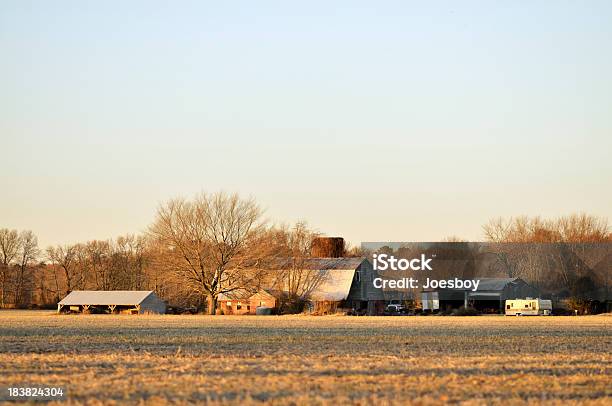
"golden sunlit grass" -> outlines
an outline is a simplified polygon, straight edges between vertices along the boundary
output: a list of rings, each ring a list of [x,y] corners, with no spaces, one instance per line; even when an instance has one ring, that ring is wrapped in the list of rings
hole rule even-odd
[[[264,402],[281,405],[292,404],[414,404],[433,405],[443,403],[467,404],[581,404],[608,405],[612,403],[612,316],[565,317],[400,317],[216,316],[118,316],[98,315],[60,316],[45,312],[6,312],[0,312],[0,385],[47,385],[67,388],[69,403],[108,404],[140,403],[153,404],[175,403],[254,404]]]

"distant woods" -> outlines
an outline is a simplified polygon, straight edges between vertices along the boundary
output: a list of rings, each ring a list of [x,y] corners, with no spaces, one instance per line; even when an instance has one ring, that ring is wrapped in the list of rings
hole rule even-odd
[[[331,252],[336,256],[361,256],[359,247],[343,247],[341,240],[316,240],[321,234],[302,221],[292,225],[269,224],[256,200],[225,193],[203,194],[190,199],[172,199],[160,206],[152,223],[143,235],[126,235],[113,239],[54,246],[40,249],[34,232],[0,229],[0,308],[52,307],[71,290],[154,290],[172,305],[206,308],[213,313],[218,296],[242,289],[254,290],[271,286],[289,293],[290,297],[298,301],[306,298],[316,284],[317,274],[303,266],[307,258]],[[524,217],[492,220],[483,227],[485,239],[492,242],[599,242],[612,240],[612,235],[605,219],[584,215],[573,215],[550,220]],[[285,264],[281,272],[271,272],[280,261]],[[464,241],[456,236],[446,241]]]
[[[5,307],[27,307],[33,305],[43,306],[52,305],[72,290],[87,289],[97,290],[118,289],[144,289],[151,280],[147,275],[149,259],[144,237],[138,237],[131,235],[104,241],[91,241],[81,244],[52,246],[43,251],[38,248],[36,237],[29,231],[18,233],[14,230],[0,229],[0,306]]]
[[[530,217],[524,216],[507,219],[499,218],[492,220],[483,226],[485,238],[490,242],[522,243],[524,242],[557,243],[569,242],[574,243],[591,243],[612,241],[612,235],[606,219],[584,214],[575,214],[554,219],[542,219],[538,217]]]
[[[32,288],[31,283],[31,274],[32,268],[36,266],[36,260],[39,255],[37,237],[30,231],[17,232],[17,230],[0,229],[0,307],[4,307],[9,303],[25,303],[28,299],[27,294]]]

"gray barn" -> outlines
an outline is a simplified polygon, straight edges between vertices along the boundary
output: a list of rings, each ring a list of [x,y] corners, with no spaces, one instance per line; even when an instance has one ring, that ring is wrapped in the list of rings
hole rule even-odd
[[[384,297],[382,291],[373,287],[373,281],[375,274],[372,265],[365,257],[340,257],[336,258],[309,258],[304,261],[304,268],[320,272],[322,276],[322,282],[312,293],[311,298],[312,302],[336,302],[340,306],[369,315],[382,314],[384,307]]]
[[[166,313],[166,303],[162,300],[152,291],[72,291],[58,303],[58,313],[65,311],[74,312],[93,312],[104,313],[143,314],[147,313],[162,314]]]

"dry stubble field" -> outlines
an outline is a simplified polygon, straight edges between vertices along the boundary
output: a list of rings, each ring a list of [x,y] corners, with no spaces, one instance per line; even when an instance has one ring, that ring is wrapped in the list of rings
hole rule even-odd
[[[0,311],[0,386],[26,384],[61,386],[68,389],[68,401],[61,404],[163,404],[167,403],[256,404],[407,404],[560,404],[612,405],[612,316],[560,317],[419,317],[197,316],[110,316],[104,315],[60,316],[47,312]]]

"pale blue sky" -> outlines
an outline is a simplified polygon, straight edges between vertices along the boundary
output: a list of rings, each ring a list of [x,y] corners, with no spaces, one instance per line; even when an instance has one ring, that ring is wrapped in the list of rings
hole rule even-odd
[[[108,238],[124,233],[143,231],[153,218],[157,204],[172,197],[222,189],[256,197],[271,220],[290,222],[303,218],[327,234],[345,236],[350,242],[438,240],[452,234],[475,240],[482,239],[481,225],[494,216],[528,215],[554,216],[582,211],[612,219],[612,1],[574,1],[290,2],[14,1],[0,0],[0,226],[36,231],[42,245]]]

